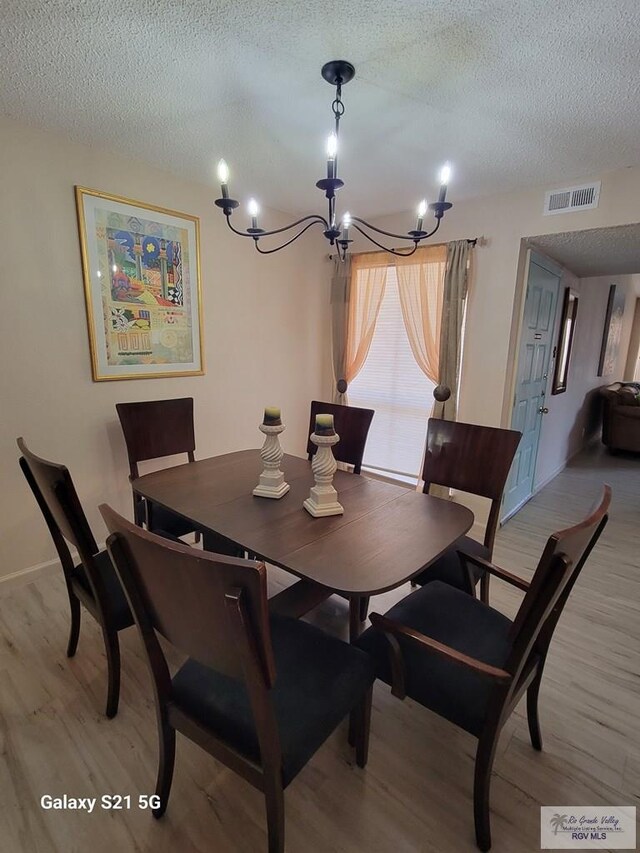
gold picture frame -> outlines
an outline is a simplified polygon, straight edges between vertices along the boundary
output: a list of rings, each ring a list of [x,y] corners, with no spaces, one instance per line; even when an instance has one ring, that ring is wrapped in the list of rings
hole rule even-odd
[[[200,237],[199,218],[169,209],[76,185],[75,189],[93,380],[98,381],[201,375],[205,373],[203,339],[201,282],[199,249]]]

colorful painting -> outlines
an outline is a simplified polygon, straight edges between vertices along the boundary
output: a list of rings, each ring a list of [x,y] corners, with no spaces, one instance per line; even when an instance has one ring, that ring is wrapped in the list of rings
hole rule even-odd
[[[625,304],[625,293],[614,285],[610,285],[606,313],[597,376],[608,376],[614,373],[618,358],[622,329]]]
[[[95,381],[119,379],[203,374],[199,261],[199,220],[195,217],[86,189],[76,187],[93,375]]]

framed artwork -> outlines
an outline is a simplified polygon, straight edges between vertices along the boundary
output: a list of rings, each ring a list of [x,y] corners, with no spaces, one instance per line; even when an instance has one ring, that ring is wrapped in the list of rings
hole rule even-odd
[[[608,376],[614,372],[618,356],[621,336],[625,301],[625,293],[612,284],[609,291],[598,369],[597,376]]]
[[[575,326],[578,307],[578,294],[569,287],[565,287],[564,298],[558,342],[555,353],[555,366],[551,394],[556,395],[567,391],[568,372],[575,331]]]
[[[203,356],[199,248],[199,218],[81,187],[75,187],[93,376],[94,381],[196,375],[204,373]]]

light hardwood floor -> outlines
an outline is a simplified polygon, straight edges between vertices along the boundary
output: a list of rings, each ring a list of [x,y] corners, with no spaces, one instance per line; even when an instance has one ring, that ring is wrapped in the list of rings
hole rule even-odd
[[[9,592],[0,598],[0,849],[4,853],[110,853],[123,851],[249,853],[267,851],[263,796],[192,744],[180,737],[172,794],[166,817],[157,822],[145,811],[52,812],[40,809],[42,794],[99,797],[104,793],[152,794],[156,770],[156,730],[150,685],[135,628],[122,633],[123,680],[119,715],[110,722],[102,714],[107,671],[101,637],[93,619],[84,617],[78,653],[72,661],[65,657],[69,613],[61,577],[55,576]],[[522,704],[503,731],[492,784],[493,851],[515,853],[539,850],[539,805],[640,804],[640,565],[640,460],[608,456],[599,450],[581,455],[498,533],[495,561],[528,577],[550,532],[578,520],[607,481],[615,493],[609,525],[581,576],[558,627],[550,653],[540,698],[544,751],[536,754],[530,747]],[[364,772],[356,767],[342,726],[286,791],[287,850],[294,853],[435,851],[453,853],[475,850],[471,798],[475,740],[411,702],[394,700],[385,684],[375,685],[370,760]],[[312,618],[329,631],[347,636],[346,603],[333,597]],[[492,579],[492,603],[512,616],[521,594]],[[374,600],[371,608],[381,612],[408,590],[404,588]]]

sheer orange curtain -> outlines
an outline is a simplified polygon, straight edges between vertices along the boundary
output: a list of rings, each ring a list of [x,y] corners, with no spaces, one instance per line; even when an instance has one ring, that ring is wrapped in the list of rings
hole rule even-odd
[[[443,310],[444,280],[447,251],[447,245],[435,245],[419,248],[412,256],[404,258],[398,257],[394,258],[403,320],[411,348],[417,363],[428,378],[438,385],[440,376],[439,361],[441,326]]]
[[[412,351],[418,365],[428,378],[437,385],[440,379],[440,354],[444,291],[444,283],[447,254],[447,244],[421,247],[410,257],[396,259],[397,280],[404,324]],[[450,498],[450,490],[437,485],[431,487],[430,493],[440,498]],[[416,487],[416,491],[422,491],[423,481],[419,478]],[[425,467],[423,455],[421,470]]]
[[[389,259],[384,253],[363,253],[352,257],[348,304],[344,353],[344,379],[348,385],[357,375],[362,368],[369,352],[385,289]]]

